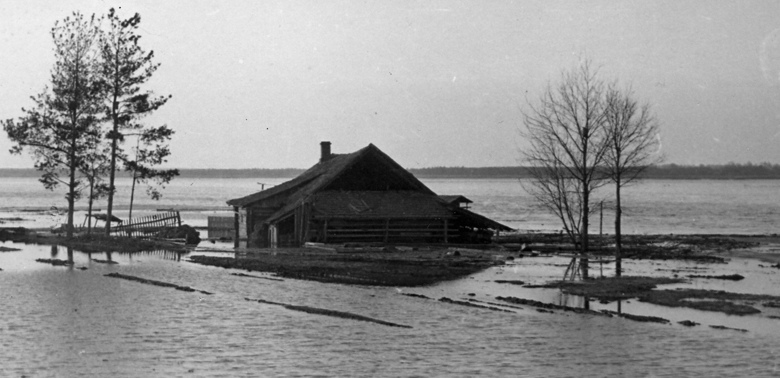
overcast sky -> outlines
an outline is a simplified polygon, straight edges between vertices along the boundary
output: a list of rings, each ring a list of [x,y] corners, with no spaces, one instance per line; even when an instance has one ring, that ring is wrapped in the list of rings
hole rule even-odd
[[[651,104],[660,123],[666,162],[683,164],[780,162],[780,1],[455,1],[83,1],[3,0],[0,4],[0,119],[16,118],[48,82],[53,60],[50,28],[73,11],[102,14],[115,6],[123,17],[141,13],[141,43],[162,65],[147,88],[174,97],[146,123],[167,125],[175,130],[170,166],[181,168],[307,168],[318,161],[320,140],[332,141],[334,153],[352,152],[372,142],[405,167],[517,165],[524,142],[517,132],[522,128],[522,110],[537,99],[548,81],[558,81],[562,70],[572,68],[585,56],[600,66],[602,78],[632,85],[637,97]],[[13,156],[6,152],[12,145],[3,131],[0,137],[0,167],[33,167],[29,155]]]

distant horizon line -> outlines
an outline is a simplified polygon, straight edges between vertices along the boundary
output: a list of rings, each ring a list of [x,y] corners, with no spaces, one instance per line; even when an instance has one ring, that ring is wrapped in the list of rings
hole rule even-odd
[[[750,163],[743,164],[681,165],[673,163],[650,166],[644,173],[643,177],[649,179],[780,179],[780,164],[763,163],[758,165]],[[532,174],[527,166],[461,167],[440,167],[408,168],[407,170],[416,177],[422,179],[486,179],[531,178]],[[241,179],[248,178],[294,178],[307,170],[303,168],[181,168],[179,178]],[[0,177],[9,177],[26,178],[39,177],[41,173],[34,168],[0,168]],[[122,178],[131,177],[130,172],[122,171],[117,175]]]
[[[771,163],[767,162],[755,163],[750,162],[744,163],[736,163],[730,162],[728,163],[701,163],[697,164],[693,163],[689,164],[679,163],[668,163],[652,165],[650,167],[659,168],[674,167],[687,168],[742,167],[780,167],[780,163]],[[166,167],[163,169],[177,169],[181,171],[247,171],[251,170],[262,171],[278,171],[297,170],[304,171],[312,167],[255,168],[214,168],[192,167]],[[403,167],[407,170],[451,169],[523,169],[530,168],[530,166],[520,165],[502,165],[480,166],[453,166],[438,165],[432,166],[415,168]],[[0,170],[38,171],[34,168],[0,167]]]

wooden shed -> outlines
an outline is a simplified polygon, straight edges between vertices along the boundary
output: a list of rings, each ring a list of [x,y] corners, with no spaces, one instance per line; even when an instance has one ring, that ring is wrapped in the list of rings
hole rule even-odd
[[[240,198],[226,201],[235,210],[236,240],[246,239],[251,247],[293,247],[308,242],[335,243],[358,242],[407,243],[440,243],[485,241],[495,231],[509,231],[508,227],[472,212],[462,205],[472,202],[462,196],[438,196],[410,173],[372,144],[355,152],[347,154],[331,154],[329,142],[321,142],[321,161],[297,177],[274,187]]]

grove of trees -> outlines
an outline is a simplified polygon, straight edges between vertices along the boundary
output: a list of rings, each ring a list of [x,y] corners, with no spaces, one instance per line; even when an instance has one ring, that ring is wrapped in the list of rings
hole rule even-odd
[[[523,153],[530,179],[526,188],[536,200],[560,219],[564,230],[579,252],[579,268],[583,279],[588,279],[589,220],[595,209],[593,194],[596,189],[610,183],[615,184],[617,208],[615,226],[617,244],[616,257],[617,275],[620,275],[620,188],[632,182],[651,165],[659,162],[661,158],[658,147],[658,125],[648,105],[640,105],[630,90],[620,90],[615,82],[605,82],[589,60],[572,70],[563,72],[560,81],[555,85],[549,84],[537,102],[529,104],[524,116],[525,130],[521,133],[531,144]]]
[[[163,105],[171,96],[155,97],[151,91],[142,91],[141,87],[160,65],[152,62],[153,52],[146,53],[139,45],[140,37],[136,33],[141,17],[137,14],[127,19],[120,19],[112,8],[106,17],[87,17],[77,12],[55,24],[51,31],[54,47],[55,62],[51,72],[50,82],[39,94],[32,96],[33,107],[22,109],[23,115],[17,119],[9,119],[3,122],[3,127],[14,145],[11,152],[19,154],[26,150],[34,159],[34,167],[42,173],[40,180],[47,189],[52,190],[64,183],[67,188],[68,215],[66,234],[69,239],[73,236],[74,206],[88,188],[90,212],[94,200],[102,196],[109,196],[107,220],[112,218],[115,173],[118,163],[141,180],[162,186],[178,174],[178,170],[156,168],[167,161],[170,151],[167,144],[174,132],[166,126],[148,127],[138,121]],[[138,139],[130,152],[124,144],[127,135],[135,135]],[[151,184],[149,192],[156,199],[160,193]],[[105,231],[109,232],[109,221]]]

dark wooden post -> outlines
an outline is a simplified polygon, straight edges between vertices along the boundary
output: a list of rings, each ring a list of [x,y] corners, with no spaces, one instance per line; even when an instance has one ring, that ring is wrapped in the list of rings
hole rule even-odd
[[[239,222],[240,219],[239,214],[239,210],[237,206],[233,206],[234,212],[234,229],[235,233],[234,242],[234,248],[238,248],[239,246],[240,231],[239,230],[240,225]]]
[[[446,219],[444,219],[444,242],[445,244],[448,243],[448,220]]]

